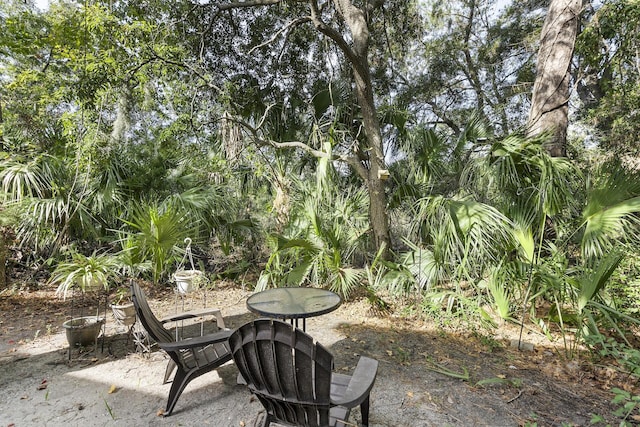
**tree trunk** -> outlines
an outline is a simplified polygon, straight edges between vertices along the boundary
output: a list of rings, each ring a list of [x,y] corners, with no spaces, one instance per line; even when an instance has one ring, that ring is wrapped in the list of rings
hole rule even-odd
[[[369,215],[376,249],[384,248],[382,257],[388,258],[391,241],[387,213],[387,200],[384,185],[380,171],[385,169],[381,132],[376,110],[374,104],[370,80],[364,79],[356,73],[356,90],[363,118],[363,125],[369,146],[369,165],[367,183],[370,202]],[[368,66],[362,67],[368,71]]]
[[[543,26],[538,54],[536,76],[532,96],[532,103],[528,121],[528,135],[533,136],[548,132],[552,136],[546,148],[551,155],[557,157],[566,155],[566,142],[568,122],[568,110],[570,74],[570,69],[578,28],[578,19],[582,4],[581,0],[552,0]]]
[[[0,227],[0,289],[4,289],[7,285],[6,270],[6,263],[9,252],[8,246],[11,240],[11,233],[8,227]]]
[[[0,100],[0,126],[2,126],[4,122],[3,118],[2,99],[1,97]],[[0,133],[0,150],[4,150],[4,144],[3,133]]]
[[[361,110],[363,125],[368,145],[369,160],[368,175],[366,182],[370,201],[370,207],[369,211],[371,227],[374,235],[374,242],[377,249],[383,248],[382,258],[388,259],[391,242],[387,210],[387,199],[384,186],[380,171],[386,169],[385,165],[381,131],[374,100],[372,83],[368,61],[369,31],[365,12],[352,4],[350,0],[337,0],[338,9],[350,30],[353,40],[353,48],[354,58],[350,58],[351,67],[354,75],[357,99]]]
[[[347,162],[366,183],[370,202],[369,220],[374,237],[374,242],[377,249],[383,249],[382,257],[388,258],[391,241],[387,210],[387,199],[384,186],[386,171],[381,129],[374,100],[372,82],[368,60],[369,46],[369,17],[375,9],[382,6],[384,0],[369,0],[358,3],[362,6],[356,6],[352,0],[335,0],[331,2],[323,2],[322,7],[317,0],[306,0],[309,7],[310,16],[299,17],[290,24],[312,22],[317,31],[328,37],[341,50],[353,73],[356,95],[361,112],[366,144],[363,157],[346,155],[342,160]],[[254,1],[239,1],[216,6],[218,10],[227,10],[235,8],[268,6],[284,3],[284,0],[256,0]],[[345,37],[342,24],[336,28],[325,22],[331,8],[330,4],[335,5],[335,15],[343,20],[350,33],[350,37]],[[317,156],[326,156],[325,152],[320,152],[300,142],[284,143],[272,141],[271,145],[278,147],[299,147]],[[335,16],[329,19],[334,21]]]

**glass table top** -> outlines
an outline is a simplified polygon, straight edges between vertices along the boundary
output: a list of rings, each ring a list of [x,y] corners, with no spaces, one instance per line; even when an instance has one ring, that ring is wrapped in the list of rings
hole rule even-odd
[[[328,313],[338,308],[341,303],[341,298],[333,292],[326,290],[316,288],[298,287],[292,288],[276,288],[263,291],[254,294],[249,297],[246,302],[248,309],[254,312],[265,316],[289,319],[307,318]]]

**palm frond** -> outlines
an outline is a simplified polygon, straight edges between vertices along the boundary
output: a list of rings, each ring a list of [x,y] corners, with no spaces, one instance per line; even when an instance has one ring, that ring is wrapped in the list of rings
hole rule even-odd
[[[471,265],[479,266],[491,261],[498,261],[503,255],[503,248],[513,246],[510,231],[514,227],[509,220],[496,209],[488,205],[467,198],[459,199],[436,196],[421,200],[417,210],[417,220],[431,234],[435,259],[444,258],[464,269]]]
[[[614,247],[617,242],[622,241],[632,240],[636,241],[640,240],[640,221],[636,215],[640,210],[640,197],[635,197],[610,206],[598,206],[601,208],[596,210],[594,206],[597,202],[589,203],[585,209],[585,216],[583,222],[584,232],[581,244],[583,254],[588,258],[601,256]]]
[[[341,294],[344,298],[348,298],[351,293],[359,286],[366,274],[363,269],[349,268],[339,268],[334,271],[330,278],[330,290]]]
[[[578,300],[577,307],[580,312],[584,309],[589,302],[594,299],[597,294],[603,289],[622,260],[624,255],[615,252],[610,254],[605,258],[600,261],[596,269],[592,270],[590,269],[579,279],[580,287],[578,291]]]
[[[445,280],[446,274],[442,264],[437,260],[432,251],[419,248],[413,244],[413,251],[404,254],[402,258],[402,264],[409,269],[420,289],[428,291],[436,284],[440,283]]]
[[[14,161],[5,161],[0,166],[0,180],[2,183],[2,190],[9,199],[13,201],[19,201],[29,197],[43,197],[45,193],[46,185],[44,181],[40,162],[32,161],[28,163],[21,163]]]
[[[507,284],[510,283],[508,279],[507,271],[498,266],[492,271],[487,280],[486,285],[487,289],[493,300],[498,315],[503,319],[509,319],[511,312],[511,295]]]

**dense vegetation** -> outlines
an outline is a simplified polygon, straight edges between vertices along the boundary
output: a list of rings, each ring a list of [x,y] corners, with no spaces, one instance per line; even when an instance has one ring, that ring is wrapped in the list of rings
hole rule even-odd
[[[636,324],[640,195],[636,155],[640,105],[638,56],[640,3],[631,1],[584,2],[567,79],[568,133],[561,158],[548,149],[553,132],[530,133],[526,127],[534,86],[540,33],[547,9],[546,2],[514,1],[501,8],[489,1],[292,2],[88,1],[53,1],[45,11],[28,2],[14,0],[0,4],[0,286],[18,286],[4,277],[4,265],[54,269],[84,255],[116,264],[122,276],[144,277],[165,285],[183,256],[184,238],[191,237],[201,262],[216,261],[207,267],[211,275],[235,277],[258,266],[256,287],[321,285],[348,296],[365,294],[378,309],[395,300],[411,311],[442,320],[458,319],[491,325],[492,315],[533,323],[545,332],[562,332],[570,354],[577,342],[620,357],[631,371],[640,369],[640,361],[629,346],[629,328]]]

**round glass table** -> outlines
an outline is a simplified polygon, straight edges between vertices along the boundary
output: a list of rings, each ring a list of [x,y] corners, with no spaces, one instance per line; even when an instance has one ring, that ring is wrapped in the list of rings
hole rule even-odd
[[[247,308],[251,311],[260,315],[287,320],[288,319],[298,327],[298,320],[302,318],[303,324],[303,330],[306,330],[306,319],[310,317],[319,316],[333,311],[339,307],[341,303],[340,296],[330,291],[316,288],[300,287],[292,287],[288,288],[276,288],[258,292],[250,296],[246,302]]]

